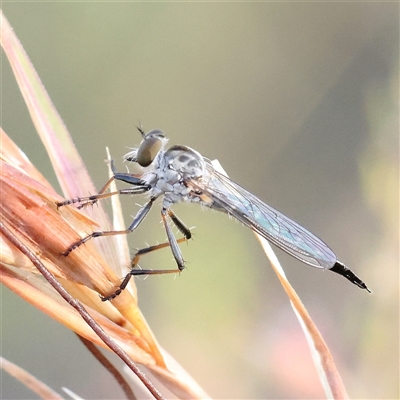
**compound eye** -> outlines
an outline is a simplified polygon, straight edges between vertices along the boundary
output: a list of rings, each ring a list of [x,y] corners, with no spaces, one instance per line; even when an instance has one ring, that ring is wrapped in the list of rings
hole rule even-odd
[[[145,135],[145,139],[141,143],[137,151],[136,161],[140,166],[145,167],[149,166],[154,160],[160,150],[162,146],[162,136],[154,135],[149,135],[154,131],[152,131]],[[160,132],[162,131],[157,131]]]

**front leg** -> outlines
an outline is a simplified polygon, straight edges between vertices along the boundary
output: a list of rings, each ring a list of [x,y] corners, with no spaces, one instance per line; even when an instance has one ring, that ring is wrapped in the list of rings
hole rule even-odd
[[[104,190],[102,190],[97,194],[89,196],[83,197],[78,197],[62,201],[63,202],[56,202],[57,208],[64,206],[78,203],[82,203],[77,206],[78,210],[84,208],[90,205],[93,205],[99,200],[111,197],[118,194],[123,195],[129,195],[142,194],[148,191],[149,187],[146,185],[139,186],[125,189],[117,190],[118,191],[104,193]],[[107,188],[115,178],[113,176],[107,183]]]
[[[56,202],[57,207],[60,207],[77,203],[82,203],[76,208],[81,209],[89,205],[93,205],[99,200],[113,196],[117,194],[137,194],[144,193],[150,190],[151,186],[133,174],[127,173],[121,173],[116,171],[113,160],[111,160],[111,168],[113,175],[101,189],[98,194],[84,197],[78,197],[70,199],[60,202]],[[116,180],[124,182],[134,186],[133,188],[128,189],[124,189],[112,192],[106,193],[106,191],[114,180]]]
[[[142,222],[149,212],[155,199],[156,198],[152,198],[149,202],[144,205],[138,212],[134,218],[130,226],[126,230],[116,231],[97,231],[93,232],[70,246],[66,251],[61,254],[67,256],[75,249],[85,243],[92,238],[103,236],[110,236],[114,235],[127,234],[133,232],[138,226]]]

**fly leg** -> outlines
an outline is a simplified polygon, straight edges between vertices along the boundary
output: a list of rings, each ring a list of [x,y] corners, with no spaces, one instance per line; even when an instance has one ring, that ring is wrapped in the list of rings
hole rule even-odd
[[[144,185],[125,189],[117,190],[118,191],[104,193],[114,179],[117,179],[113,176],[107,183],[105,187],[97,194],[85,197],[78,197],[70,199],[60,202],[56,202],[57,207],[60,207],[77,203],[82,203],[76,208],[81,209],[89,205],[93,205],[99,200],[111,197],[118,194],[123,195],[129,194],[127,195],[141,194],[147,192],[150,188],[146,185]]]
[[[85,243],[92,238],[103,236],[110,236],[114,235],[127,234],[133,232],[144,219],[146,217],[152,206],[152,205],[156,198],[152,198],[149,202],[144,205],[138,212],[134,218],[130,226],[126,230],[116,231],[95,231],[71,245],[62,255],[67,256],[75,249]],[[135,188],[127,189],[122,191],[122,194],[126,194],[126,191],[131,191],[128,193],[132,194],[132,190]]]
[[[144,193],[152,188],[136,176],[132,174],[126,173],[120,173],[115,171],[114,164],[111,160],[111,168],[114,174],[107,182],[99,192],[98,194],[85,197],[78,197],[71,199],[66,200],[62,202],[56,202],[58,208],[60,207],[77,203],[82,203],[76,208],[81,209],[89,205],[95,204],[98,200],[106,198],[113,196],[117,194],[137,194]],[[106,193],[106,191],[114,180],[122,181],[126,183],[130,184],[134,186],[133,188],[125,189],[120,190]]]
[[[169,217],[170,217],[174,224],[178,229],[184,236],[187,240],[190,239],[192,235],[190,229],[186,227],[184,223],[173,213],[171,209],[167,209],[167,213]]]
[[[181,271],[185,268],[183,256],[178,244],[177,240],[174,235],[172,230],[167,221],[167,216],[169,216],[178,229],[182,232],[186,239],[191,238],[191,232],[173,212],[169,209],[163,207],[161,211],[161,217],[166,231],[169,244],[171,248],[172,253],[177,264],[179,271]]]
[[[177,216],[169,209],[163,208],[161,214],[162,218],[167,234],[168,241],[164,243],[138,250],[134,256],[131,263],[131,271],[127,274],[118,288],[113,294],[106,296],[101,296],[102,301],[112,300],[122,293],[128,284],[132,276],[147,275],[153,275],[173,273],[180,273],[185,267],[183,257],[178,244],[191,238],[191,232]],[[141,256],[160,249],[170,246],[178,267],[177,269],[161,270],[151,270],[135,269]],[[184,236],[184,238],[176,239],[170,227],[167,222],[167,216],[171,218],[172,221],[178,229]]]
[[[145,255],[154,251],[162,249],[170,246],[169,242],[163,243],[151,246],[138,250],[132,259],[131,266],[131,270],[124,278],[122,282],[119,286],[115,292],[110,295],[106,296],[100,296],[101,300],[104,301],[112,300],[113,299],[120,295],[122,291],[126,288],[132,276],[149,275],[153,275],[173,273],[179,273],[182,271],[180,269],[158,270],[151,270],[135,269],[137,266],[141,257]],[[184,237],[177,240],[177,244],[188,240]]]

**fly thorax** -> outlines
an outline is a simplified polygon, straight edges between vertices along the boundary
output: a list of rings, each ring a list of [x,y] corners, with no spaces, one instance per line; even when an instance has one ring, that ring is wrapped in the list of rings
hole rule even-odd
[[[186,146],[176,145],[169,148],[165,153],[164,158],[169,168],[181,174],[184,180],[191,179],[196,179],[204,175],[205,167],[205,163],[202,156],[196,151]]]
[[[153,180],[153,187],[151,195],[157,197],[163,194],[164,198],[163,202],[165,207],[169,207],[171,204],[186,201],[190,202],[195,201],[190,194],[191,189],[187,187],[187,182],[193,179],[195,180],[203,176],[205,169],[205,163],[202,156],[197,152],[185,146],[174,145],[162,154],[156,168],[153,172],[157,174],[156,182]]]

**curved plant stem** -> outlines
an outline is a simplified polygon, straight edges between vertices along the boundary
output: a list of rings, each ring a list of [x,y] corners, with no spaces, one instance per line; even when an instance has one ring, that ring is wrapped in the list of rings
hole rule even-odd
[[[154,386],[130,358],[126,352],[122,349],[111,339],[94,319],[90,315],[85,308],[79,301],[72,297],[58,281],[52,273],[48,270],[37,256],[26,246],[0,221],[0,232],[17,248],[25,255],[26,255],[33,264],[53,287],[81,316],[99,337],[114,353],[118,355],[140,380],[153,396],[156,399],[161,400],[165,399],[163,396]]]
[[[83,344],[94,357],[111,373],[118,383],[123,391],[124,391],[125,395],[128,400],[137,400],[137,398],[126,380],[123,376],[118,370],[103,354],[92,342],[79,335],[77,335],[80,340]]]

